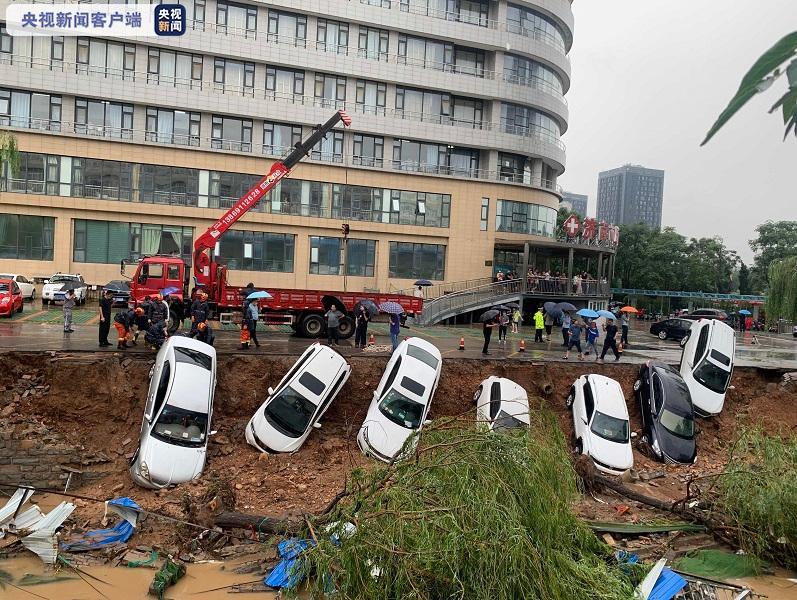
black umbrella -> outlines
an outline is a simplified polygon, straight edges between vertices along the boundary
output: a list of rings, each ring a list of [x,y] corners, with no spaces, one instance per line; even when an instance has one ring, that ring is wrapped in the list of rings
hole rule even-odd
[[[516,303],[509,303],[504,306],[506,306],[513,309],[516,308],[520,309],[520,304]]]
[[[377,305],[371,300],[367,299],[363,299],[358,301],[354,306],[354,314],[356,315],[360,313],[361,307],[365,308],[367,313],[372,317],[379,313],[379,309]]]
[[[104,291],[110,291],[116,293],[130,293],[130,287],[127,281],[121,280],[114,280],[107,283],[104,287]]]
[[[480,320],[482,322],[486,322],[495,319],[499,314],[499,310],[491,309],[486,311],[481,315]]]
[[[65,283],[61,286],[60,291],[76,290],[86,285],[76,281],[72,280]]]
[[[558,309],[556,303],[549,301],[550,302],[545,302],[543,306],[544,310],[549,313],[554,311]]]
[[[561,302],[557,304],[556,303],[556,308],[564,312],[567,311],[576,311],[577,309],[573,304],[566,302]]]
[[[435,285],[429,280],[427,279],[420,279],[416,281],[415,281],[414,285],[416,286],[427,287]]]
[[[510,310],[509,306],[505,305],[500,305],[492,307],[492,310],[501,311],[501,312],[505,312]]]

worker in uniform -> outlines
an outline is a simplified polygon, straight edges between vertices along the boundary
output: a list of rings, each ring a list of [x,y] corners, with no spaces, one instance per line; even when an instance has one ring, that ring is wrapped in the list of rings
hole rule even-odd
[[[197,332],[196,339],[201,342],[205,343],[212,346],[214,345],[215,337],[212,328],[208,322],[204,321],[197,324]]]
[[[139,335],[142,331],[146,332],[150,324],[145,310],[141,305],[134,310],[134,329],[132,343],[136,346]]]
[[[154,324],[163,321],[168,323],[168,305],[163,300],[163,296],[156,294],[153,299],[149,317],[150,324]]]
[[[198,327],[201,323],[207,323],[207,320],[209,309],[207,302],[207,294],[201,291],[196,295],[196,299],[192,303],[190,310],[191,314],[191,329],[188,335],[193,338],[199,334]]]
[[[114,327],[116,328],[118,335],[118,340],[117,349],[124,349],[128,348],[127,342],[130,336],[130,330],[135,318],[135,314],[133,310],[124,309],[116,314],[114,318]]]
[[[166,321],[162,320],[151,324],[145,335],[145,340],[153,349],[158,350],[164,342],[168,336]]]
[[[151,317],[152,309],[153,305],[151,296],[148,295],[144,297],[140,307],[144,310],[144,314],[148,322],[146,329],[148,328],[149,324],[151,324]]]

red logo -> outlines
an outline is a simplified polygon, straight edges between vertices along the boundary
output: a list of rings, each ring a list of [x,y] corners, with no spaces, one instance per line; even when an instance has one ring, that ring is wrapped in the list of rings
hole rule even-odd
[[[590,240],[594,238],[597,232],[597,224],[595,218],[586,218],[583,223],[582,239]]]
[[[568,238],[573,238],[578,234],[580,227],[580,223],[577,215],[572,215],[563,223],[563,228]]]

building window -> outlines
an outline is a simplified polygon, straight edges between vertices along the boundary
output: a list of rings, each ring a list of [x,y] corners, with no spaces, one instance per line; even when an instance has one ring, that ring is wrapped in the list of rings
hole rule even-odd
[[[229,230],[219,239],[216,255],[229,269],[249,271],[278,272],[288,273],[294,271],[294,258],[295,236],[291,234],[270,233],[247,231]]]
[[[480,100],[458,97],[452,97],[452,123],[459,126],[471,127],[475,129],[481,129],[483,118],[483,102]]]
[[[12,214],[0,213],[0,258],[5,259],[32,260],[53,260],[54,234],[55,218]]]
[[[409,243],[405,242],[390,242],[389,277],[393,278],[408,279],[424,278],[441,281],[445,279],[445,268],[446,246],[442,245]]]
[[[360,134],[354,134],[353,143],[353,155],[352,160],[354,164],[375,167],[383,167],[384,145],[384,141],[383,137]]]
[[[560,28],[549,18],[531,9],[517,5],[509,4],[507,8],[507,30],[511,33],[515,33],[527,37],[540,40],[553,46],[564,52],[565,48],[564,37]]]
[[[432,227],[449,227],[450,219],[450,195],[411,191],[390,190],[391,205],[390,222],[403,225],[412,225]]]
[[[341,275],[343,259],[342,255],[343,249],[343,242],[341,238],[331,237],[310,236],[310,261],[309,274],[332,275]]]
[[[484,78],[485,54],[483,50],[456,46],[454,52],[454,72]]]
[[[268,122],[264,122],[263,150],[263,154],[283,156],[292,150],[296,144],[301,141],[302,133],[302,129],[301,125]]]
[[[489,215],[489,198],[482,198],[481,204],[480,223],[480,231],[487,231],[488,227]]]
[[[525,156],[505,153],[499,153],[498,157],[499,179],[503,181],[509,181],[517,183],[531,183],[531,159]]]
[[[0,165],[0,191],[19,193],[36,194],[59,195],[60,167],[60,156],[21,152],[19,156],[19,172],[13,175],[7,162]]]
[[[360,26],[358,40],[358,56],[368,59],[386,61],[388,60],[389,44],[389,34],[388,30]]]
[[[210,171],[209,180],[209,204],[210,208],[216,208],[229,209],[237,202],[239,198],[256,184],[261,179],[261,175],[255,175]],[[257,210],[260,205],[253,210]]]
[[[564,93],[563,83],[559,76],[551,69],[529,58],[508,54],[504,54],[504,80],[513,83],[530,87],[534,87],[547,90],[560,96]]]
[[[64,54],[64,36],[53,36],[51,39],[51,67],[55,70],[61,70],[63,66]],[[135,52],[134,46],[132,52]]]
[[[320,73],[316,73],[315,78],[314,96],[316,106],[339,108],[343,108],[346,97],[346,78]]]
[[[217,31],[225,34],[229,32],[235,35],[239,35],[243,34],[246,37],[255,37],[255,32],[257,28],[257,8],[250,5],[235,4],[224,0],[217,1],[217,11],[216,15]]]
[[[75,132],[89,135],[128,139],[132,138],[133,118],[133,105],[105,101],[76,98],[75,103]]]
[[[391,8],[391,0],[360,0],[361,5],[362,4],[379,7],[384,8]]]
[[[251,62],[246,62],[236,61],[220,58],[216,58],[214,62],[214,82],[216,90],[224,92],[241,93],[245,95],[254,95],[254,85],[255,65]]]
[[[301,102],[304,95],[304,83],[305,75],[303,71],[273,67],[267,67],[266,72],[266,97],[273,99],[278,98]]]
[[[343,163],[343,147],[344,135],[343,131],[339,131],[333,130],[325,135],[315,146],[311,153],[311,158],[314,160]]]
[[[11,57],[13,54],[13,44],[14,38],[9,34],[5,25],[0,23],[0,64],[10,64],[12,61]]]
[[[376,114],[385,115],[386,93],[386,84],[378,82],[370,81],[359,79],[356,83],[356,104],[357,110],[366,114]]]
[[[81,263],[117,264],[124,259],[136,259],[147,255],[162,254],[180,256],[190,264],[193,233],[193,228],[188,227],[153,224],[126,223],[75,219],[74,224],[73,261]]]
[[[554,142],[558,142],[560,137],[560,129],[558,123],[550,116],[529,107],[503,102],[502,106],[501,119],[502,131],[515,135],[528,136],[532,135],[547,138]]]
[[[198,147],[200,143],[200,113],[190,112],[152,107],[147,107],[146,140],[161,143],[193,146]]]
[[[268,41],[274,43],[292,45],[299,47],[306,47],[307,16],[303,15],[273,10],[269,10],[268,21]]]
[[[156,48],[149,48],[148,55],[147,79],[148,83],[152,83],[192,89],[202,89],[202,77],[203,59],[201,55],[189,54],[164,50]]]
[[[393,168],[400,170],[433,173],[445,173],[448,165],[448,147],[444,145],[403,139],[395,139],[393,151]]]
[[[0,88],[0,125],[15,127],[55,131],[60,131],[61,125],[61,116],[62,100],[60,95],[52,95]]]
[[[186,7],[187,26],[189,26],[193,29],[204,31],[205,15],[205,0],[177,0],[178,3]]]
[[[131,201],[133,192],[133,164],[124,162],[82,158],[72,158],[71,197],[92,198],[111,200]]]
[[[373,277],[375,273],[376,240],[352,239],[348,239],[345,244],[346,248],[346,274],[350,276]]]
[[[95,38],[79,37],[77,41],[76,61],[78,73],[98,75],[115,79],[133,80],[135,75],[135,45],[112,42]]]
[[[139,201],[152,203],[185,206],[198,206],[199,170],[186,168],[156,165],[140,165],[139,186]]]
[[[429,69],[449,71],[454,67],[454,45],[435,41],[424,38],[399,34],[397,63],[418,66]]]
[[[271,190],[266,195],[263,201],[263,206],[273,214],[288,214],[295,215],[302,214],[302,207],[303,190],[305,182],[295,179],[283,179]]]
[[[397,86],[395,103],[397,116],[408,119],[436,123],[447,123],[451,115],[451,95],[443,93],[401,87]]]
[[[415,14],[421,14],[447,20],[488,27],[489,4],[487,0],[401,0],[401,10],[405,12],[411,12]]]
[[[333,184],[332,189],[332,210],[331,217],[337,219],[380,222],[382,218],[382,200],[385,190],[364,186]]]
[[[339,54],[348,54],[349,31],[349,24],[331,20],[319,18],[317,26],[317,37],[316,48],[322,51]]]
[[[251,152],[252,132],[252,120],[248,119],[241,119],[232,117],[212,115],[212,148],[239,151]]]
[[[504,200],[497,200],[496,231],[526,234],[550,237],[554,237],[557,217],[557,209],[535,204]]]

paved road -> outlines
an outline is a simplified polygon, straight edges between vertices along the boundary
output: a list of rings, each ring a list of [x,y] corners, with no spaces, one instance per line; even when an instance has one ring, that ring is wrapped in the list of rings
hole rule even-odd
[[[115,351],[115,346],[106,350],[97,348],[97,313],[93,310],[75,310],[75,333],[63,334],[61,323],[61,310],[57,308],[41,311],[38,305],[26,306],[26,312],[9,320],[0,319],[0,352],[14,350],[27,351]],[[506,344],[497,344],[497,329],[493,334],[489,357],[482,357],[481,350],[483,339],[480,327],[435,327],[402,329],[402,334],[423,337],[436,345],[445,358],[475,358],[556,361],[562,359],[561,337],[554,334],[552,341],[541,344],[533,342],[533,330],[523,327],[520,334],[510,334]],[[736,365],[797,370],[797,338],[760,333],[755,336],[749,332],[737,341]],[[646,324],[632,323],[640,328],[631,330],[630,346],[623,355],[623,362],[641,363],[652,358],[676,364],[680,358],[680,346],[674,341],[663,342],[648,333]],[[251,349],[249,353],[297,355],[310,341],[290,335],[290,329],[282,326],[260,327],[261,346],[259,350]],[[220,326],[215,322],[216,332],[216,349],[221,354],[238,353],[238,332],[234,325]],[[386,323],[372,323],[368,332],[376,334],[376,346],[389,346],[389,338]],[[340,349],[344,355],[364,354],[361,350],[353,348],[353,338],[342,342]],[[138,353],[149,352],[140,341],[139,346],[127,351]],[[464,336],[466,349],[463,353],[458,350],[459,338]],[[519,352],[521,338],[526,341],[526,352]],[[109,338],[113,341],[116,331],[112,328]],[[571,354],[570,361],[578,361],[576,354]]]

